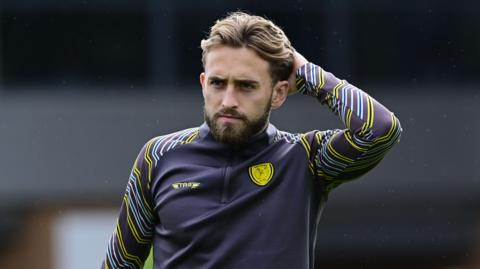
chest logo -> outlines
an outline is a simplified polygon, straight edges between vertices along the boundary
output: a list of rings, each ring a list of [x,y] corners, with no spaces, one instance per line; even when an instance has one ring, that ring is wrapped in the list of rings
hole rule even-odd
[[[260,186],[265,186],[272,179],[274,172],[274,168],[272,163],[263,163],[252,166],[249,167],[249,175],[252,181],[256,184]]]
[[[200,185],[200,183],[196,182],[176,182],[178,183],[173,183],[172,186],[175,189],[183,189],[187,188],[194,189],[198,188]]]

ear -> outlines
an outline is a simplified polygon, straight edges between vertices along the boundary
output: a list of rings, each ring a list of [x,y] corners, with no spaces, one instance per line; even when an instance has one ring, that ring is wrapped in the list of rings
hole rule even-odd
[[[199,77],[199,79],[202,89],[202,94],[205,98],[205,89],[206,77],[204,72],[202,72]]]
[[[273,90],[271,104],[271,108],[275,109],[281,106],[287,98],[288,94],[289,85],[287,80],[283,80],[285,81],[279,81],[274,85]]]

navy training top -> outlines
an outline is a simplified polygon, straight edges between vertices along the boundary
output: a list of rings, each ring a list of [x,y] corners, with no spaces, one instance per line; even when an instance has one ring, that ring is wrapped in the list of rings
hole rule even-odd
[[[399,139],[401,131],[400,123],[393,113],[363,91],[325,71],[309,62],[297,71],[297,83],[301,93],[315,97],[340,117],[346,128],[297,134],[280,131],[270,124],[265,131],[252,138],[239,149],[216,142],[205,123],[197,127],[154,138],[145,144],[135,162],[129,179],[115,230],[109,242],[106,255],[101,268],[141,268],[153,245],[154,269],[201,269],[218,268],[243,269],[251,267],[258,269],[289,268],[314,269],[316,231],[323,205],[330,190],[342,183],[360,176],[376,166],[387,152]]]

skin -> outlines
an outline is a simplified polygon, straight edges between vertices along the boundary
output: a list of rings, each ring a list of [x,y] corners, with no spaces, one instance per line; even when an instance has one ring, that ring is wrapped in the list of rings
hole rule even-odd
[[[294,72],[288,80],[279,81],[273,84],[269,72],[269,63],[261,58],[252,50],[245,47],[237,48],[226,46],[220,46],[210,50],[206,56],[204,72],[200,74],[200,82],[205,104],[205,117],[216,139],[223,143],[232,144],[241,144],[246,142],[248,138],[264,130],[268,124],[270,110],[280,107],[285,101],[289,93],[294,93],[297,89],[288,85],[294,85]],[[301,59],[294,59],[294,70],[298,69]]]
[[[288,94],[295,94],[298,90],[296,86],[295,80],[296,78],[296,70],[301,67],[305,64],[309,62],[308,61],[304,56],[299,53],[295,51],[294,56],[294,62],[293,67],[294,73],[293,71],[288,80],[289,84],[289,89]]]

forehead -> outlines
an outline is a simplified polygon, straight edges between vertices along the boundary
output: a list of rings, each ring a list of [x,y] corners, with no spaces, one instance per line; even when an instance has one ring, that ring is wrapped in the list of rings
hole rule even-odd
[[[269,63],[257,55],[256,52],[251,49],[245,47],[237,48],[226,46],[221,46],[212,49],[206,54],[205,63],[205,72],[207,76],[214,76],[255,79],[259,81],[269,79]]]

